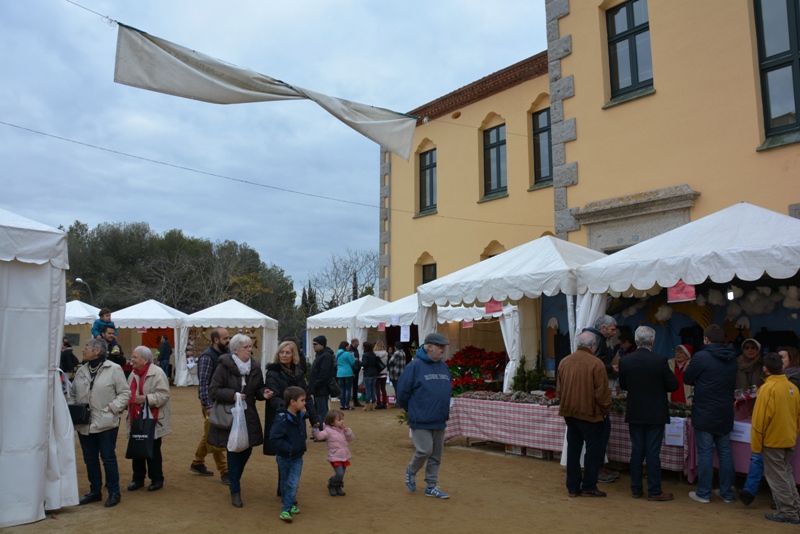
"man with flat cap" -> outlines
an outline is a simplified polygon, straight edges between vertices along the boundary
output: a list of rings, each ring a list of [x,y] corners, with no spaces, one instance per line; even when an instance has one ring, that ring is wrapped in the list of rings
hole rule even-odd
[[[438,487],[438,474],[443,451],[446,422],[449,418],[450,399],[452,391],[452,378],[444,359],[446,348],[449,344],[447,338],[437,333],[431,333],[425,337],[423,345],[418,349],[412,362],[406,366],[399,379],[397,395],[397,404],[407,411],[415,452],[405,472],[406,487],[413,493],[416,489],[416,473],[426,464],[425,477],[426,486],[425,496],[446,500],[450,496]]]

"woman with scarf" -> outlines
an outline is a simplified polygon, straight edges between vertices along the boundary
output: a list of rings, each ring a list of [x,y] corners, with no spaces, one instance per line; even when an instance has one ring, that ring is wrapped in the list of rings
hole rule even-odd
[[[107,359],[107,346],[105,341],[94,338],[87,342],[83,349],[83,364],[78,368],[68,396],[68,404],[88,404],[92,415],[89,424],[75,425],[85,462],[90,486],[90,490],[79,501],[80,506],[101,501],[103,483],[100,465],[102,459],[109,496],[105,504],[106,508],[116,506],[121,501],[118,466],[115,450],[121,412],[125,410],[131,393],[121,367]]]
[[[763,384],[763,380],[766,375],[763,370],[763,366],[761,352],[761,344],[753,338],[748,338],[742,344],[742,354],[737,358],[738,370],[736,380],[736,390],[749,389],[753,386],[759,387]]]
[[[291,341],[284,341],[279,346],[272,363],[268,364],[266,368],[265,386],[274,394],[267,403],[265,413],[263,451],[264,455],[276,456],[276,452],[268,438],[274,420],[277,414],[286,411],[286,404],[283,397],[286,389],[291,386],[301,387],[306,393],[306,416],[313,428],[320,428],[321,420],[317,412],[300,364],[299,353],[296,344]],[[277,495],[280,496],[280,480],[279,478]],[[342,389],[342,394],[347,390]]]
[[[800,351],[796,347],[786,346],[779,349],[778,354],[782,357],[784,368],[784,373],[789,380],[800,389]]]
[[[132,354],[131,363],[133,370],[129,377],[129,385],[131,396],[128,405],[128,432],[130,436],[130,422],[142,416],[146,401],[153,418],[157,421],[152,459],[132,459],[133,480],[128,486],[128,491],[134,491],[143,487],[145,478],[148,473],[151,483],[146,490],[155,491],[162,489],[164,480],[162,465],[161,438],[171,433],[171,422],[170,417],[171,407],[169,383],[165,373],[161,367],[153,364],[153,355],[150,349],[144,346],[140,346],[135,348]]]
[[[692,347],[687,344],[679,344],[675,350],[675,358],[668,360],[669,366],[675,377],[679,385],[678,389],[668,394],[670,402],[680,403],[692,405],[693,386],[684,383],[683,375],[690,362],[693,351]]]
[[[231,353],[220,356],[209,389],[210,398],[217,403],[234,404],[237,394],[243,396],[246,404],[245,417],[250,447],[240,452],[227,451],[228,472],[230,484],[231,501],[233,506],[239,508],[243,506],[240,491],[240,480],[253,447],[263,443],[263,436],[260,419],[256,409],[256,400],[267,400],[273,397],[273,392],[265,387],[259,361],[251,356],[252,340],[248,335],[237,334],[230,341],[229,346]],[[206,443],[219,448],[227,448],[230,429],[224,429],[211,425]]]

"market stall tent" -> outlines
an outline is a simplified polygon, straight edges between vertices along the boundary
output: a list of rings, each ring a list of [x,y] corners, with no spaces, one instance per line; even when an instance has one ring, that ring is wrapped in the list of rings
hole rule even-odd
[[[162,328],[172,328],[175,334],[175,343],[178,347],[181,342],[180,332],[183,321],[188,315],[176,309],[152,299],[146,301],[112,313],[112,320],[120,333],[119,338],[128,359],[134,348],[142,343],[141,336],[138,331],[139,329]],[[127,328],[127,332],[122,330]]]
[[[504,391],[508,391],[522,355],[534,356],[539,353],[541,345],[540,318],[541,303],[537,299],[543,295],[551,296],[561,293],[569,296],[577,294],[576,269],[580,266],[602,258],[605,254],[550,236],[545,236],[522,245],[418,287],[421,336],[434,331],[437,320],[437,307],[447,305],[467,305],[477,303],[516,301],[519,311],[520,345],[506,349],[510,360],[505,372]],[[574,332],[574,319],[571,305],[573,300],[568,297],[570,332]]]
[[[271,359],[277,351],[278,343],[278,321],[234,299],[226,301],[197,312],[186,317],[181,328],[180,343],[175,342],[178,347],[175,368],[175,385],[180,386],[197,385],[196,376],[190,373],[187,364],[187,344],[189,337],[189,329],[193,327],[208,328],[228,328],[231,337],[237,333],[235,329],[244,328],[260,328],[261,336],[260,352],[254,355],[259,359],[263,371],[268,363],[267,358]]]
[[[91,338],[91,329],[94,322],[99,316],[100,309],[78,300],[73,300],[66,304],[64,323],[64,336],[68,338],[77,352],[76,354],[79,358],[79,348],[83,343]]]
[[[371,310],[390,303],[373,295],[367,295],[356,300],[307,318],[306,347],[310,347],[310,340],[319,335],[325,335],[328,339],[328,345],[335,351],[337,342],[356,338],[362,340],[367,336],[367,330],[357,326],[356,317]],[[313,361],[313,351],[309,351],[309,362]],[[345,328],[345,332],[340,331]]]
[[[0,408],[0,528],[32,522],[45,518],[45,511],[79,504],[73,428],[60,384],[58,369],[65,313],[65,271],[68,267],[67,238],[64,232],[0,209],[0,337],[0,391],[3,401]]]
[[[737,279],[745,281],[759,280],[765,275],[773,279],[785,279],[795,276],[800,269],[800,220],[747,203],[742,202],[637,244],[606,257],[578,268],[578,308],[583,310],[578,315],[578,328],[591,325],[603,310],[597,303],[605,301],[605,294],[629,296],[658,293],[662,288],[672,287],[682,280],[686,284],[697,285],[707,281],[725,283]]]

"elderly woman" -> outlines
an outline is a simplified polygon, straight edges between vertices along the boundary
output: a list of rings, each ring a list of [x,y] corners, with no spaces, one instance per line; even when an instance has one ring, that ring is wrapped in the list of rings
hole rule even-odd
[[[668,394],[670,402],[688,404],[692,404],[693,386],[684,383],[683,375],[693,353],[692,347],[687,344],[679,344],[675,350],[675,357],[667,362],[679,385],[678,389]]]
[[[219,357],[218,364],[211,381],[209,392],[211,399],[218,403],[234,404],[237,394],[243,395],[246,404],[245,417],[250,447],[240,452],[227,451],[228,472],[230,484],[231,501],[233,506],[239,508],[243,506],[240,491],[240,480],[253,447],[263,443],[263,434],[260,420],[256,408],[256,400],[267,400],[273,397],[273,392],[265,387],[259,361],[251,356],[252,340],[248,335],[237,334],[230,341],[231,354],[225,354]],[[211,426],[207,440],[210,445],[221,448],[227,448],[230,430]]]
[[[267,456],[276,456],[276,452],[268,438],[274,420],[277,414],[286,411],[286,404],[283,397],[286,389],[291,386],[299,387],[305,391],[307,396],[306,409],[306,416],[313,427],[319,428],[321,421],[314,404],[310,399],[309,388],[300,365],[299,353],[296,344],[291,341],[285,341],[280,344],[273,360],[266,368],[265,386],[273,395],[266,405],[265,414],[263,452]],[[280,497],[280,478],[278,484],[278,493]],[[346,391],[343,387],[342,392]]]
[[[738,370],[736,380],[736,389],[748,389],[754,386],[759,387],[763,384],[763,380],[766,375],[763,370],[763,366],[761,352],[761,344],[753,338],[748,338],[742,344],[742,354],[737,358]]]
[[[171,433],[170,413],[171,409],[169,383],[164,371],[157,365],[153,365],[153,355],[150,349],[144,346],[139,346],[134,349],[131,359],[131,363],[133,370],[129,377],[129,385],[131,396],[128,406],[128,431],[130,436],[130,422],[140,416],[146,401],[153,417],[157,422],[152,459],[132,459],[133,480],[128,486],[128,491],[134,491],[144,486],[144,481],[148,472],[151,483],[148,487],[147,491],[156,491],[162,488],[164,480],[162,465],[161,438]]]
[[[76,426],[91,489],[80,499],[79,504],[83,505],[102,500],[102,489],[103,483],[100,466],[102,459],[109,496],[104,506],[113,507],[121,501],[118,466],[115,451],[121,412],[126,408],[131,393],[121,367],[107,360],[107,346],[105,341],[95,338],[88,341],[83,349],[83,364],[77,370],[68,398],[69,404],[89,404],[91,415],[90,423]]]

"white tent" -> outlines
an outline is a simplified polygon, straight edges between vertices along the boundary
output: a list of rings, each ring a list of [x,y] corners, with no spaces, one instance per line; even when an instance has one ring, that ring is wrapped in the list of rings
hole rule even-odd
[[[0,528],[45,519],[45,511],[79,503],[73,428],[59,381],[58,368],[65,309],[65,271],[68,267],[67,240],[64,232],[0,209],[0,336],[0,394],[3,401],[0,405]]]
[[[519,336],[509,335],[509,339],[520,338],[520,344],[506,347],[510,362],[505,372],[504,392],[509,390],[521,356],[526,354],[531,361],[540,350],[540,325],[541,303],[537,299],[542,295],[552,296],[559,293],[573,295],[577,294],[576,270],[579,266],[603,258],[605,254],[550,236],[545,236],[537,239],[418,287],[420,310],[420,336],[434,331],[437,318],[437,306],[479,303],[486,303],[493,299],[500,302],[508,300],[516,301],[519,309]],[[572,309],[572,299],[568,297],[570,332],[574,332],[574,319]]]
[[[85,303],[79,300],[74,300],[66,303],[64,325],[71,325],[92,324],[98,317],[100,309]]]
[[[608,256],[578,268],[578,327],[590,326],[603,310],[606,294],[638,296],[674,286],[680,280],[693,286],[709,280],[719,283],[729,282],[735,278],[746,281],[758,280],[765,274],[774,279],[784,279],[794,276],[800,269],[800,220],[747,203],[739,203]]]
[[[182,326],[183,321],[188,315],[176,309],[152,299],[140,303],[120,310],[113,313],[112,320],[117,328],[172,328],[176,330]],[[177,338],[175,344],[179,343]]]
[[[375,296],[367,295],[356,300],[307,318],[306,346],[310,346],[309,341],[321,333],[327,335],[328,333],[322,331],[330,329],[346,329],[346,341],[355,338],[362,340],[367,336],[367,329],[357,326],[356,317],[361,314],[390,303]],[[309,361],[313,361],[313,354],[311,354]],[[329,344],[334,342],[329,339]]]
[[[360,314],[356,318],[356,327],[361,328],[377,328],[381,322],[386,326],[404,326],[418,323],[419,302],[417,293],[415,293],[408,296]],[[500,317],[506,311],[487,314],[484,307],[476,306],[446,306],[438,309],[437,320],[440,324],[455,322],[470,321]]]
[[[258,356],[263,371],[267,364],[267,359],[272,357],[277,351],[278,343],[278,321],[234,299],[226,301],[189,315],[185,318],[181,332],[181,344],[175,344],[178,348],[175,366],[175,384],[179,386],[196,385],[196,378],[190,375],[186,358],[186,351],[189,328],[194,327],[235,329],[240,328],[261,328],[262,334],[261,352]],[[229,331],[232,337],[237,332]]]

